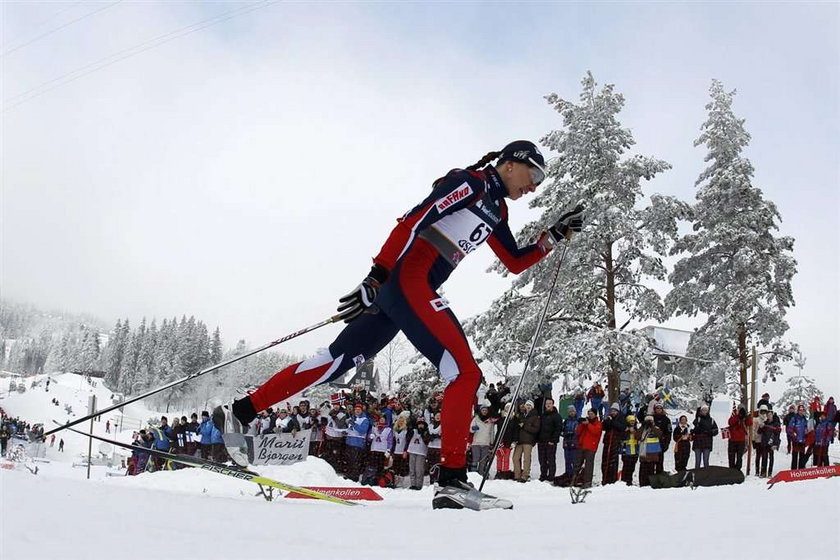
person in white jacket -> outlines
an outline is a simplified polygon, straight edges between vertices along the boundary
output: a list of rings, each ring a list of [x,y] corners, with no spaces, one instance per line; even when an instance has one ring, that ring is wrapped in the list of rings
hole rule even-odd
[[[471,425],[471,432],[473,436],[471,447],[471,459],[470,470],[477,472],[481,472],[489,454],[489,450],[493,443],[495,432],[495,421],[489,416],[489,406],[481,406],[479,413],[474,416]]]

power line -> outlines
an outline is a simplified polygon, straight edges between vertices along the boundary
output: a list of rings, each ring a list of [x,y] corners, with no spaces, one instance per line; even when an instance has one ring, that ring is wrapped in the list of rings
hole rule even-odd
[[[5,57],[14,52],[39,40],[89,17],[101,12],[109,9],[123,1],[124,0],[117,0],[117,1],[79,17],[33,38],[0,54],[0,57]]]
[[[42,20],[38,23],[32,26],[34,30],[43,26],[57,17],[73,9],[83,2],[80,0],[68,5]],[[19,40],[17,37],[12,40],[8,40],[5,36],[2,45],[4,47],[9,43],[13,43]]]
[[[228,11],[213,17],[159,36],[115,53],[43,83],[11,98],[7,102],[2,111],[5,112],[30,100],[113,64],[176,39],[222,22],[268,6],[280,0],[263,0],[253,4]]]

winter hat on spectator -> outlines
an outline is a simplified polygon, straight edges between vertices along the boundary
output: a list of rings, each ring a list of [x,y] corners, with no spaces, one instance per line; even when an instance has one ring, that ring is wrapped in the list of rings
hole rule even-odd
[[[769,409],[767,405],[766,404],[762,404],[759,408],[760,411],[768,411]]]
[[[533,408],[534,406],[534,405],[533,401],[529,399],[525,402],[525,406]]]
[[[610,408],[612,410],[620,411],[620,407],[618,403],[616,401],[614,404],[613,402]]]
[[[636,417],[633,415],[628,415],[626,418],[626,422],[628,423],[632,423],[636,422]]]
[[[567,413],[568,412],[576,411],[576,409],[574,405],[568,405],[567,409]]]
[[[655,418],[651,415],[647,415],[646,417],[645,415],[645,422],[649,421],[647,420],[653,421],[654,419]]]

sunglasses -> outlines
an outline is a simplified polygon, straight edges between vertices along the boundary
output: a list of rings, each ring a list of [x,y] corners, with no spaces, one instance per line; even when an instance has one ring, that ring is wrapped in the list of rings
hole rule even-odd
[[[529,157],[528,161],[530,165],[529,169],[532,183],[536,186],[538,186],[545,180],[546,174],[545,169],[538,164],[536,162],[533,158]]]

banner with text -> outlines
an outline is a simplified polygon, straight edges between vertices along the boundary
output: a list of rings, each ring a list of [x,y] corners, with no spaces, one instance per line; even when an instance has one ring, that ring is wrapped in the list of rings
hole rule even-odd
[[[307,458],[309,449],[310,430],[303,430],[295,434],[290,433],[274,434],[268,434],[256,436],[246,436],[250,441],[248,447],[249,464],[257,466],[264,465],[287,465],[303,461]]]

